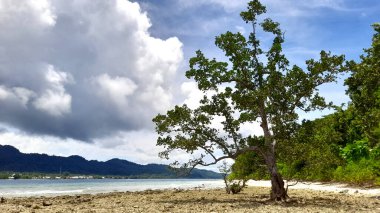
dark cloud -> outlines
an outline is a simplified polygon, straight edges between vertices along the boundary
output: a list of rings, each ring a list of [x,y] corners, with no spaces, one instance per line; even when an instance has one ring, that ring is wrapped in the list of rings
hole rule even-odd
[[[94,138],[101,137],[120,131],[136,130],[151,127],[151,118],[156,114],[165,110],[171,105],[173,97],[171,83],[175,78],[177,69],[182,59],[181,42],[176,38],[157,39],[151,36],[148,31],[151,24],[145,13],[143,13],[138,4],[123,0],[104,1],[100,0],[71,1],[61,0],[35,2],[31,1],[10,1],[2,1],[0,24],[1,33],[0,39],[0,122],[7,124],[33,134],[51,135],[63,138],[71,138],[88,141]]]

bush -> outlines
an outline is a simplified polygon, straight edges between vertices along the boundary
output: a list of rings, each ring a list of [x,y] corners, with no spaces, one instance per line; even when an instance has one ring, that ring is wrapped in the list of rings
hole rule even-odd
[[[380,162],[372,159],[366,159],[364,158],[359,161],[355,162],[354,161],[350,161],[346,166],[340,166],[335,170],[334,174],[334,178],[336,181],[340,181],[353,183],[358,184],[364,184],[366,183],[380,185]]]
[[[380,142],[377,146],[370,150],[370,158],[376,160],[380,161]]]
[[[341,148],[341,155],[345,160],[349,162],[352,161],[358,161],[363,158],[369,158],[370,154],[370,149],[368,146],[368,139],[361,139],[363,140],[354,141],[354,143],[347,144],[342,150]]]
[[[246,185],[247,180],[239,180],[238,182],[234,182],[233,180],[233,182],[229,184],[228,189],[229,187],[229,192],[231,192],[233,194],[237,194],[241,192]]]

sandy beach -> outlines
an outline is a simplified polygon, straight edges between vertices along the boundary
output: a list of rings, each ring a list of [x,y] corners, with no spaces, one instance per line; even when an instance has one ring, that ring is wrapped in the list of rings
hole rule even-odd
[[[57,213],[76,212],[102,212],[106,213],[113,212],[310,212],[380,212],[380,196],[371,194],[357,193],[351,194],[346,191],[337,192],[299,189],[289,189],[289,194],[291,198],[288,202],[275,202],[269,201],[269,187],[254,187],[250,186],[241,193],[236,195],[226,194],[223,189],[218,189],[168,190],[148,190],[141,192],[119,192],[90,195],[89,194],[68,196],[44,197],[7,198],[1,199],[0,208],[0,212],[8,212],[12,213],[21,212],[53,212]]]

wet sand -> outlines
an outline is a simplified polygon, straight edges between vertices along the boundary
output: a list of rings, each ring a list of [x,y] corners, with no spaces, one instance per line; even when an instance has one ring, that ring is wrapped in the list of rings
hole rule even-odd
[[[265,187],[248,187],[242,193],[234,195],[226,194],[224,189],[218,189],[204,190],[200,189],[188,190],[149,190],[141,192],[119,192],[90,195],[77,195],[67,196],[43,197],[6,198],[0,202],[0,212],[8,212],[12,213],[21,212],[53,212],[57,213],[76,212],[102,212],[106,213],[115,212],[210,212],[314,212],[380,212],[380,196],[375,195],[355,194],[351,194],[344,192],[338,193],[321,191],[297,189],[289,189],[290,200],[287,202],[277,202],[269,201],[269,188]]]

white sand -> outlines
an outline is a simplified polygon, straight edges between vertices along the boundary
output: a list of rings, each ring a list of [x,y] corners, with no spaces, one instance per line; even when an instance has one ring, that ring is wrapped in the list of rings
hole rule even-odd
[[[376,195],[380,196],[380,188],[366,188],[352,187],[345,185],[347,184],[331,183],[309,182],[298,182],[295,186],[289,186],[289,190],[294,189],[304,189],[322,191],[334,192],[338,193],[357,194],[363,195],[376,196]],[[247,182],[248,186],[269,187],[271,186],[270,181],[259,181],[251,180]],[[295,183],[296,182],[289,182],[289,185],[291,185]]]

